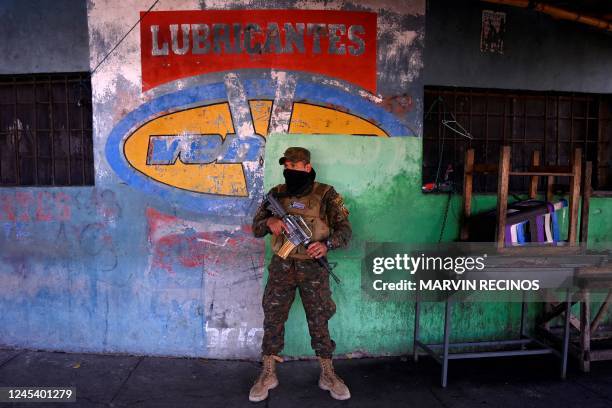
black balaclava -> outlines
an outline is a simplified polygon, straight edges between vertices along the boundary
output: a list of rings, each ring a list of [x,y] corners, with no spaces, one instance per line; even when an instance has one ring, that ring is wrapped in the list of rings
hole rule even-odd
[[[311,187],[316,177],[316,173],[314,169],[309,172],[302,171],[289,169],[285,169],[283,173],[287,187],[287,193],[290,195],[299,195],[303,194],[308,191]]]

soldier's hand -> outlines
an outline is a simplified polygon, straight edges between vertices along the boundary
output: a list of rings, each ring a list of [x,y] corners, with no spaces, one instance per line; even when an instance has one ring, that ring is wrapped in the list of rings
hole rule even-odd
[[[266,222],[266,224],[273,234],[273,235],[277,236],[281,234],[283,229],[288,232],[288,229],[285,223],[280,219],[276,217],[269,217]]]
[[[326,245],[320,242],[314,242],[308,246],[307,251],[308,255],[315,259],[323,257],[325,257],[327,253],[327,249]]]

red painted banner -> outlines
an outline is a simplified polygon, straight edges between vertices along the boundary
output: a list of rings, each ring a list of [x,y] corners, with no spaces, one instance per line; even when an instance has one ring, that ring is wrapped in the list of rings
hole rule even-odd
[[[268,68],[311,72],[341,79],[355,84],[372,92],[376,91],[376,14],[368,12],[313,10],[205,10],[201,11],[160,11],[147,13],[141,12],[141,41],[142,87],[144,91],[173,80],[208,73],[240,69]]]

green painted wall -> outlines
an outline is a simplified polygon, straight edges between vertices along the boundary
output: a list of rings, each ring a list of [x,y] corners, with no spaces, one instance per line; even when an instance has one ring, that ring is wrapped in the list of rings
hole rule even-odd
[[[406,353],[411,349],[414,313],[413,304],[404,302],[376,302],[363,299],[360,289],[360,273],[363,245],[365,241],[426,242],[438,242],[447,200],[447,195],[426,195],[421,193],[421,173],[422,139],[413,137],[389,138],[313,135],[272,135],[266,143],[265,190],[283,182],[282,169],[276,162],[287,146],[303,146],[311,151],[318,180],[333,185],[344,198],[350,214],[354,237],[350,249],[333,251],[329,260],[339,262],[336,271],[343,282],[340,286],[331,281],[337,312],[330,322],[330,331],[337,344],[337,354],[351,353],[377,355],[393,355]],[[455,306],[453,340],[466,339],[501,338],[518,332],[520,305],[503,303],[472,303]],[[286,346],[283,354],[289,356],[313,355],[303,309],[298,295],[292,309],[286,327]],[[612,241],[612,200],[593,199],[591,206],[590,239],[599,242]],[[441,304],[426,304],[422,310],[422,336],[427,340],[436,340],[442,337],[443,309]],[[458,236],[461,196],[452,196],[443,241],[452,241]],[[475,212],[493,208],[496,201],[494,194],[475,197],[473,207]],[[271,257],[268,241],[266,261]]]

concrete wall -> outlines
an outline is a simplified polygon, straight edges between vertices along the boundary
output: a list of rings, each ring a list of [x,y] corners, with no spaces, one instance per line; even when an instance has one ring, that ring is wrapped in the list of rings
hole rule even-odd
[[[475,0],[444,1],[440,0],[429,0],[427,7],[427,34],[424,58],[425,62],[424,81],[426,85],[536,90],[546,90],[603,93],[612,93],[612,80],[609,73],[612,62],[612,49],[610,34],[584,25],[562,20],[556,20],[549,16],[530,10],[485,3]],[[505,49],[503,54],[480,52],[480,39],[482,10],[502,11],[506,13]]]
[[[366,354],[397,354],[409,351],[412,315],[410,304],[364,302],[359,290],[359,267],[364,240],[436,241],[443,222],[446,197],[420,194],[422,138],[421,131],[423,74],[424,6],[423,2],[296,2],[292,1],[208,2],[161,0],[156,10],[191,10],[230,8],[334,9],[376,13],[375,92],[338,77],[315,70],[332,68],[304,65],[299,70],[241,67],[231,70],[184,75],[154,86],[144,83],[143,77],[156,80],[164,69],[185,74],[182,60],[164,60],[164,65],[146,73],[141,56],[154,48],[142,46],[140,28],[133,31],[93,76],[95,188],[6,188],[0,194],[0,345],[74,351],[117,352],[221,358],[257,358],[262,334],[261,294],[265,281],[266,241],[251,237],[250,219],[265,189],[281,181],[276,159],[288,145],[305,145],[312,150],[319,179],[334,184],[344,196],[356,236],[350,248],[331,254],[344,284],[332,286],[339,313],[330,322],[339,352],[355,356]],[[89,3],[88,13],[91,68],[97,64],[150,5],[143,0],[112,0]],[[475,304],[456,309],[457,333],[464,338],[498,337],[517,332],[519,308],[505,304]],[[298,301],[293,307],[287,327],[286,356],[311,355],[304,315]],[[603,198],[592,202],[590,236],[593,241],[610,241],[612,206]],[[433,304],[423,312],[423,337],[430,339],[441,337],[441,309]],[[443,240],[452,240],[458,235],[459,197],[453,198]],[[494,207],[494,198],[486,195],[475,200],[474,211]],[[221,150],[215,134],[240,136]],[[204,163],[211,152],[222,155],[221,163]],[[167,24],[185,22],[176,14]],[[211,135],[207,140],[192,136]],[[257,65],[259,57],[249,56]]]
[[[0,52],[3,57],[0,60],[0,74],[38,73],[55,72],[80,72],[89,70],[88,55],[87,14],[86,2],[79,0],[30,0],[26,1],[14,0],[3,0],[0,4],[0,36],[4,39],[0,43]]]
[[[365,156],[370,153],[358,147],[366,139],[420,136],[422,124],[422,56],[424,36],[424,1],[396,3],[370,2],[209,2],[164,0],[125,40],[92,77],[94,136],[95,187],[77,188],[5,189],[0,207],[2,259],[0,263],[0,305],[5,312],[0,323],[16,322],[0,334],[0,344],[64,350],[239,358],[258,357],[262,330],[261,298],[263,285],[265,240],[253,238],[249,224],[263,194],[264,165],[271,162],[263,149],[269,134],[342,134]],[[284,51],[267,53],[262,41],[262,53],[228,52],[228,43],[210,44],[213,51],[220,47],[223,59],[211,52],[203,60],[190,49],[183,53],[184,37],[172,44],[171,24],[198,24],[211,17],[218,22],[229,15],[231,27],[243,20],[246,8],[248,18],[262,18],[261,26],[271,29],[269,23],[296,23],[326,23],[318,51],[311,33],[302,47],[298,38],[288,62]],[[90,68],[95,67],[151,4],[143,0],[88,2]],[[282,8],[284,12],[258,14],[251,9]],[[227,15],[218,12],[198,14],[198,10],[221,9],[235,10]],[[379,350],[365,342],[361,348],[366,351]],[[328,47],[335,33],[343,39]],[[329,9],[324,15],[303,10]],[[300,47],[311,51],[307,58],[300,54]],[[386,172],[377,182],[388,179]],[[331,145],[327,155],[335,155]]]

